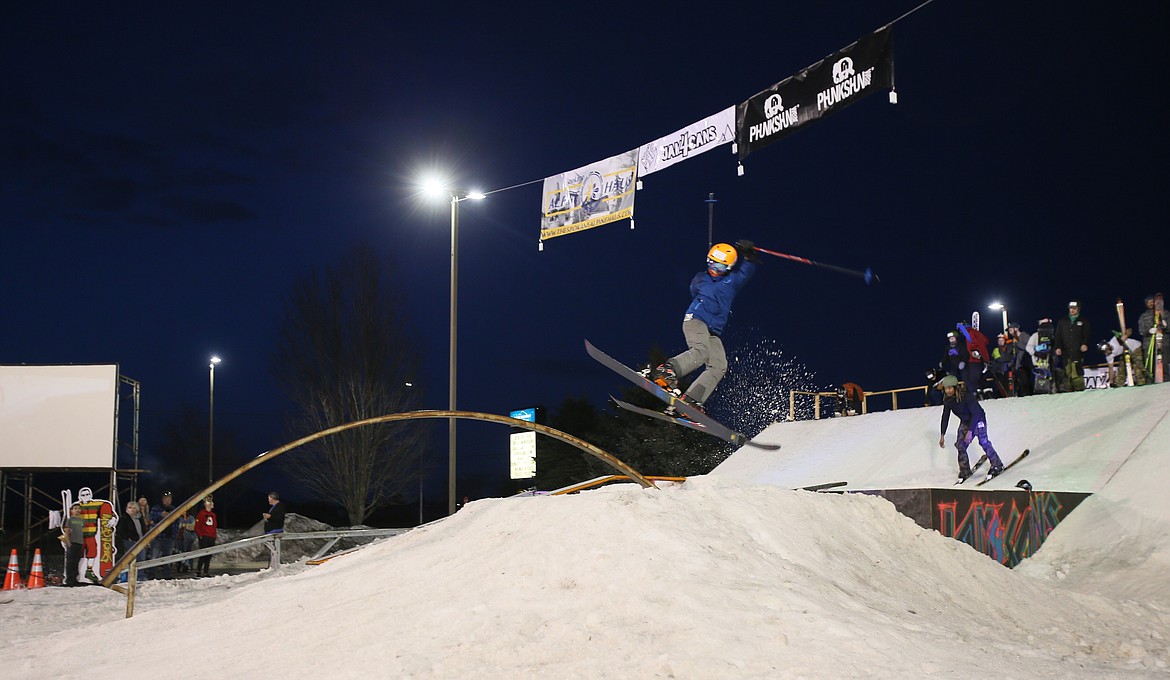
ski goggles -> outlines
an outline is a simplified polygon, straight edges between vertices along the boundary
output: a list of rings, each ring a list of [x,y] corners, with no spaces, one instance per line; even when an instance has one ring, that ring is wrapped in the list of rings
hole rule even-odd
[[[707,268],[712,272],[718,274],[723,274],[729,271],[730,267],[726,264],[718,262],[709,258],[707,261]]]

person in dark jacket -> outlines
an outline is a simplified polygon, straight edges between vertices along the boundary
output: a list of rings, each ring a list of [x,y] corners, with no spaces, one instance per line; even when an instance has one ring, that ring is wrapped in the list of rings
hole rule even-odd
[[[948,375],[939,384],[944,396],[939,443],[940,448],[945,448],[945,437],[951,414],[959,418],[960,423],[955,442],[958,453],[959,477],[960,482],[970,477],[972,473],[967,449],[973,438],[978,437],[980,445],[986,454],[991,465],[989,476],[997,476],[1003,469],[1003,464],[987,435],[986,414],[976,399],[956,377]]]
[[[949,331],[947,335],[947,348],[943,356],[941,363],[947,374],[959,377],[964,375],[968,359],[968,353],[965,340],[957,331]]]
[[[268,494],[268,501],[270,506],[267,512],[262,513],[264,520],[264,534],[276,533],[284,531],[285,515],[285,509],[277,492],[273,491]]]
[[[671,392],[677,390],[678,379],[691,373],[700,367],[705,369],[680,397],[686,402],[701,409],[727,371],[728,364],[721,336],[729,320],[732,303],[738,293],[755,272],[757,266],[755,246],[751,241],[741,240],[734,246],[724,243],[715,244],[708,252],[706,269],[696,274],[690,284],[692,300],[684,315],[683,330],[688,349],[665,362],[650,372],[649,378]]]
[[[139,504],[133,500],[126,503],[125,514],[120,520],[116,528],[118,540],[117,545],[124,552],[129,551],[142,537],[147,532],[146,520],[140,513]]]
[[[1054,335],[1055,354],[1063,359],[1066,377],[1073,391],[1081,391],[1085,390],[1084,377],[1084,356],[1092,340],[1090,323],[1079,316],[1079,301],[1069,301],[1069,316],[1061,317],[1056,323]]]

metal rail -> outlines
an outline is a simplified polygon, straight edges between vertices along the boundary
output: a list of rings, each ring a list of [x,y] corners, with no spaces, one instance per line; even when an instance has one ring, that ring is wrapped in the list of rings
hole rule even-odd
[[[151,528],[111,569],[100,584],[110,589],[114,587],[119,574],[127,568],[149,544],[186,512],[195,507],[202,499],[248,471],[300,446],[334,434],[364,426],[400,421],[420,419],[443,419],[458,418],[500,423],[512,427],[536,431],[575,447],[616,469],[620,473],[628,476],[645,488],[655,488],[653,482],[605,451],[577,437],[540,424],[488,413],[445,410],[429,410],[385,415],[336,426],[299,439],[261,454],[244,465],[196,493],[173,509],[171,513]],[[128,605],[128,618],[132,610]]]
[[[260,544],[266,544],[275,554],[279,554],[279,546],[272,545],[284,541],[313,540],[325,540],[329,541],[309,559],[317,559],[323,555],[342,538],[376,538],[399,535],[410,530],[405,528],[392,528],[388,529],[363,529],[329,530],[314,532],[288,532],[268,534],[240,539],[231,542],[137,562],[136,569],[143,569],[234,551]]]

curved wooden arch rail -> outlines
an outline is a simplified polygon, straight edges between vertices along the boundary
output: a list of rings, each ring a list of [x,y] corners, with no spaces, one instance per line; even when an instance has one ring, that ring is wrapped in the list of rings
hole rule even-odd
[[[336,433],[368,425],[415,419],[465,419],[499,423],[514,427],[535,431],[570,445],[598,459],[647,488],[655,488],[653,482],[605,451],[577,437],[544,425],[489,413],[445,410],[427,410],[385,415],[353,422],[333,427],[299,439],[261,454],[244,465],[195,494],[173,509],[169,515],[149,530],[111,569],[102,580],[101,585],[123,592],[122,588],[115,585],[117,577],[156,537],[204,498],[246,472],[300,446]]]

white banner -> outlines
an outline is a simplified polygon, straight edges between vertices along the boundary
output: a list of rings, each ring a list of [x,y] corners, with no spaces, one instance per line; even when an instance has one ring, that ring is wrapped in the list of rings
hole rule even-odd
[[[536,476],[536,431],[526,431],[510,434],[510,479],[528,479]]]
[[[633,217],[633,212],[638,149],[630,151],[578,169],[544,179],[542,206],[541,240],[596,227],[612,222]]]
[[[642,177],[686,159],[735,140],[735,117],[736,107],[732,106],[718,113],[696,122],[671,134],[642,146],[639,151],[639,162],[638,176]]]

